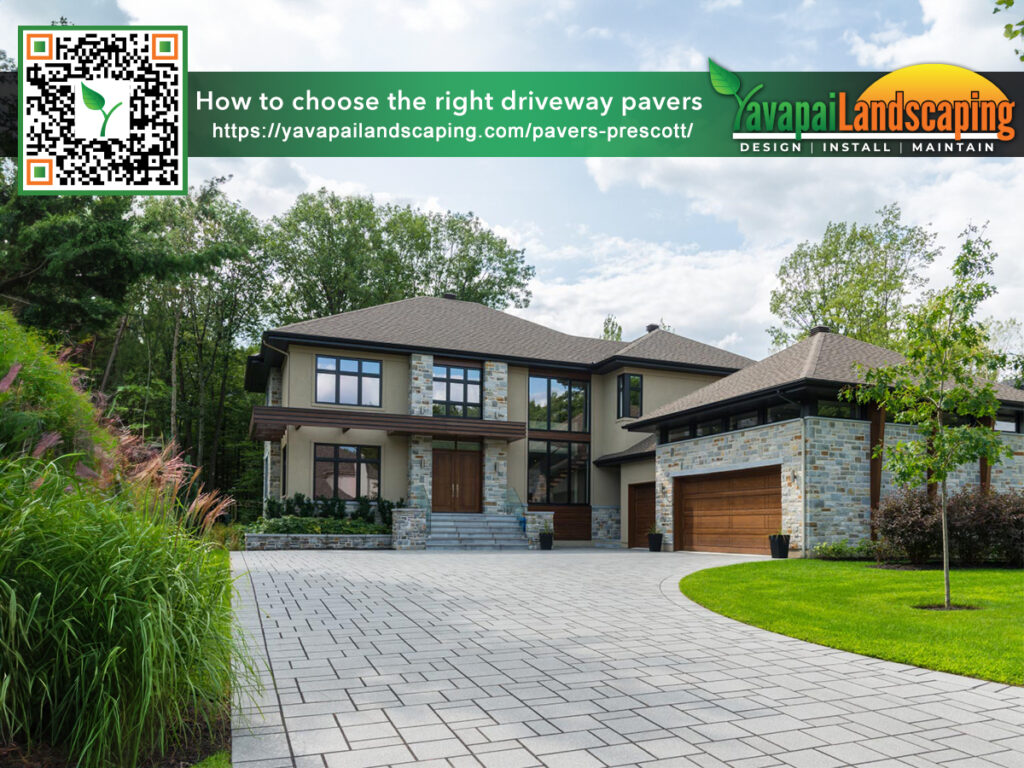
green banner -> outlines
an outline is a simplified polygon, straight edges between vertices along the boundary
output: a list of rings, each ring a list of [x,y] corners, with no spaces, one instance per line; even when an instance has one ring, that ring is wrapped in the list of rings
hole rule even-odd
[[[642,156],[648,157],[769,156],[1020,156],[1022,145],[1014,127],[1015,97],[1024,90],[1024,73],[978,73],[949,65],[927,64],[889,72],[730,72],[712,63],[706,72],[189,72],[188,143],[190,156],[287,157]]]

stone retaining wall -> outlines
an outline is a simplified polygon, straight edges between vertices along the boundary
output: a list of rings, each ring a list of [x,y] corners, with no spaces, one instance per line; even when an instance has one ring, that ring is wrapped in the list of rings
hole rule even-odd
[[[392,535],[320,534],[260,534],[246,533],[245,538],[245,550],[338,550],[361,549],[390,549],[392,545]]]
[[[392,545],[395,550],[416,550],[425,549],[427,536],[427,514],[425,509],[414,508],[393,509],[392,518]]]
[[[618,506],[592,506],[591,517],[591,539],[595,546],[621,546],[621,513]]]

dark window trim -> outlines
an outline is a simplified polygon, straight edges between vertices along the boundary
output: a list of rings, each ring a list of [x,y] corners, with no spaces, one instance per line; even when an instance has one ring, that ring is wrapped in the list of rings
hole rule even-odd
[[[546,507],[573,508],[590,507],[590,486],[591,474],[590,470],[591,454],[589,442],[577,441],[576,442],[562,439],[536,439],[531,437],[527,444],[527,504],[529,509],[542,509]],[[551,459],[551,444],[555,442],[564,443],[569,446],[568,453],[569,468],[568,483],[570,497],[573,486],[572,445],[581,443],[587,445],[587,459],[585,465],[586,482],[585,486],[586,492],[586,500],[582,502],[551,502],[551,485],[550,481],[546,483],[545,501],[541,502],[533,502],[529,500],[530,495],[529,482],[529,468],[531,452],[529,442],[542,442],[546,444],[545,459],[546,465],[550,471]]]
[[[282,464],[281,487],[281,493],[282,497],[287,497],[286,487],[287,489],[287,471],[288,463],[287,465],[288,448],[287,444],[282,446]]]
[[[569,434],[591,434],[591,384],[589,379],[576,378],[572,376],[554,375],[539,375],[531,371],[528,377],[527,388],[528,404],[527,423],[531,433],[544,432],[552,432],[560,435]],[[551,428],[551,380],[569,381],[567,405],[567,430],[555,430]],[[546,429],[535,428],[530,426],[532,420],[529,413],[531,383],[532,379],[544,379],[546,383]],[[575,387],[572,385],[586,385],[583,389],[585,402],[584,407],[584,430],[572,430],[573,417],[572,397]]]
[[[617,418],[638,418],[642,417],[643,411],[643,375],[636,373],[623,373],[618,375],[617,380]],[[629,410],[631,406],[631,395],[634,389],[638,389],[639,399],[639,413],[635,417],[629,414]],[[639,380],[638,385],[634,387],[632,379],[635,378]],[[629,381],[628,388],[625,382]]]
[[[483,419],[484,383],[484,368],[474,363],[467,364],[461,363],[439,362],[435,360],[432,368],[444,368],[447,375],[443,377],[432,376],[432,382],[441,381],[446,382],[446,399],[442,400],[433,399],[433,387],[431,388],[432,400],[432,406],[445,405],[445,414],[432,414],[436,416],[445,416],[454,418]],[[451,378],[451,368],[459,368],[479,371],[480,375],[479,380],[471,383],[467,377],[460,380]],[[463,400],[452,400],[447,398],[450,389],[449,384],[454,383],[463,383]],[[470,383],[477,384],[480,392],[479,401],[470,401],[467,396],[467,387]],[[479,416],[466,416],[466,406],[479,407]],[[462,406],[463,411],[462,415],[452,412],[453,406]]]
[[[318,404],[354,406],[370,408],[383,408],[383,360],[342,356],[314,354],[314,402]],[[335,375],[335,397],[334,401],[326,400],[320,400],[317,384],[317,376],[322,373]],[[342,375],[349,376],[355,376],[357,380],[357,403],[340,402],[340,383]],[[378,383],[378,403],[374,405],[362,403],[363,391],[362,382],[364,378],[376,379]],[[344,372],[339,369],[341,360],[358,363],[358,372]],[[335,370],[320,369],[318,362],[319,358],[327,358],[335,360],[336,365]],[[363,373],[363,363],[376,363],[379,367],[380,373]]]
[[[360,464],[376,465],[378,470],[378,494],[377,499],[379,500],[383,486],[382,460],[383,456],[383,446],[375,445],[361,445],[342,443],[313,443],[313,497],[318,498],[315,494],[316,474],[316,467],[318,463],[332,463],[334,467],[332,488],[335,495],[331,498],[337,498],[337,468],[339,464],[356,464],[356,492],[355,499],[364,496],[361,486],[361,479]],[[338,448],[355,449],[356,453],[356,459],[344,459],[338,458]],[[334,457],[330,459],[317,457],[317,447],[329,447],[334,449]],[[364,459],[361,451],[365,448],[377,448],[379,459]]]

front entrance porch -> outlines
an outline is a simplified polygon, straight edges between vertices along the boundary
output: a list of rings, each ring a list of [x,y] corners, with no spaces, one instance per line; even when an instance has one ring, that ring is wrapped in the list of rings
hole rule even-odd
[[[482,513],[482,447],[480,441],[433,440],[432,479],[432,513]]]

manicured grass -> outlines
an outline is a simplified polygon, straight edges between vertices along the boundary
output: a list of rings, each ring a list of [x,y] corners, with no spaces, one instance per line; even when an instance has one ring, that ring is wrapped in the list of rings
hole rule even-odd
[[[943,579],[941,570],[895,570],[874,568],[872,563],[837,562],[803,559],[752,562],[700,571],[681,580],[680,589],[687,597],[716,612],[752,625],[823,645],[898,662],[1010,684],[1024,685],[1024,571],[1000,569],[954,570],[951,577],[953,603],[976,606],[980,610],[936,611],[914,609],[914,605],[943,603]]]

